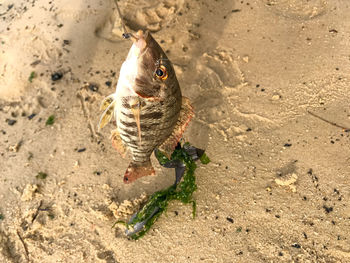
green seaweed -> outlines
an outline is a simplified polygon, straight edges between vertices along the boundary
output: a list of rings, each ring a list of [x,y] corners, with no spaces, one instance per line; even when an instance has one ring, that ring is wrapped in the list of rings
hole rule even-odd
[[[30,74],[29,78],[28,79],[29,82],[32,83],[32,81],[35,77],[36,75],[34,71],[33,70]]]
[[[200,158],[201,163],[204,164],[208,164],[210,161],[209,157],[204,153],[203,154]]]
[[[39,172],[36,176],[37,179],[45,179],[47,176],[47,174],[42,172]]]
[[[55,116],[54,115],[50,115],[47,120],[46,123],[46,125],[53,125],[55,120]]]
[[[3,220],[4,218],[4,217],[1,213],[0,215],[0,220]]]
[[[173,185],[165,189],[152,194],[147,202],[143,207],[129,222],[119,221],[114,224],[122,224],[127,227],[127,229],[132,230],[137,223],[145,223],[141,231],[140,231],[129,236],[133,239],[136,240],[145,235],[149,231],[151,227],[161,215],[161,214],[167,210],[168,204],[171,201],[176,200],[180,201],[184,204],[192,204],[192,214],[194,219],[196,212],[196,203],[192,196],[193,192],[197,189],[194,173],[197,166],[195,162],[183,148],[175,149],[175,150],[171,156],[170,160],[180,160],[185,164],[186,168],[182,181],[177,185]],[[161,165],[170,161],[161,151],[156,152],[156,157]],[[206,156],[203,163],[207,163],[211,160]]]

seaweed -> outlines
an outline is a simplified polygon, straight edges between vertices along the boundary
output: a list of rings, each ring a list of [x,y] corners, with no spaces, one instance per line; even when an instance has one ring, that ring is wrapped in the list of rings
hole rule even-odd
[[[197,167],[195,160],[199,158],[204,165],[210,162],[209,158],[205,155],[204,150],[198,158],[193,158],[186,150],[186,146],[191,147],[189,143],[185,143],[183,147],[177,147],[169,160],[162,151],[156,150],[155,153],[156,157],[161,165],[165,166],[171,162],[177,162],[185,166],[184,174],[181,182],[177,183],[177,182],[166,189],[158,191],[152,194],[147,202],[140,211],[133,215],[131,219],[127,222],[123,221],[117,221],[113,226],[116,224],[123,224],[127,229],[125,233],[133,239],[136,240],[145,235],[149,231],[151,227],[161,215],[161,214],[167,210],[168,204],[170,201],[177,200],[185,204],[192,204],[192,215],[195,219],[196,209],[196,203],[192,196],[197,187],[195,180],[194,172]],[[191,148],[195,149],[197,148],[193,147]]]
[[[30,74],[29,78],[28,79],[29,82],[32,83],[32,81],[36,76],[36,74],[33,70]]]
[[[36,176],[37,179],[42,179],[42,180],[46,178],[47,176],[47,174],[43,172],[39,172]]]
[[[46,123],[46,125],[53,125],[55,120],[55,116],[54,115],[50,115],[47,120]]]

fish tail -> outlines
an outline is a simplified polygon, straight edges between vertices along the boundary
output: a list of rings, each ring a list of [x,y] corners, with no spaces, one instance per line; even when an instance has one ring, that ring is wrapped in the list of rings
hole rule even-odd
[[[150,160],[149,160],[145,162],[138,162],[132,161],[126,171],[124,177],[124,183],[131,183],[136,180],[144,176],[155,175],[155,171]]]

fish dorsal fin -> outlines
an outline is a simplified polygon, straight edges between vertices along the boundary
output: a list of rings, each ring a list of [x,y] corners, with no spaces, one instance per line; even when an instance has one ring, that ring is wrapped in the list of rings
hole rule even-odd
[[[126,154],[127,149],[124,145],[121,138],[119,133],[117,129],[116,129],[111,132],[110,140],[111,138],[112,142],[112,145],[122,156],[124,158]]]
[[[169,157],[170,157],[176,146],[183,134],[190,121],[194,115],[193,107],[191,105],[190,100],[186,97],[182,97],[182,104],[179,117],[177,122],[172,133],[164,142],[159,148],[162,151]]]
[[[105,98],[101,104],[100,109],[104,111],[101,116],[98,127],[98,130],[102,129],[102,128],[110,122],[114,114],[114,109],[116,104],[115,95],[116,94],[112,94]]]

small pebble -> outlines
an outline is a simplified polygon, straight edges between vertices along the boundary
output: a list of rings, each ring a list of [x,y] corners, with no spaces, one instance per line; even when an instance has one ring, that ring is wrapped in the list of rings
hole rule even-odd
[[[106,86],[111,87],[112,83],[111,81],[106,81],[105,84]]]
[[[33,119],[36,115],[34,112],[33,114],[29,115],[28,118],[29,120]]]
[[[280,99],[280,95],[273,95],[272,97],[272,101],[273,99],[275,101]]]
[[[63,74],[59,72],[56,72],[51,75],[51,80],[54,81],[60,80],[63,76]]]
[[[323,207],[326,213],[329,213],[333,211],[333,207],[329,207],[325,205]]]
[[[234,220],[232,218],[228,217],[226,218],[227,220],[228,221],[231,223],[234,223]]]
[[[90,83],[88,87],[91,91],[96,92],[98,91],[98,87],[97,84]]]
[[[245,56],[241,59],[245,62],[248,63],[249,61],[249,57],[247,56]]]
[[[81,152],[87,151],[86,150],[86,148],[81,148],[76,151],[80,153]]]
[[[6,119],[6,122],[9,124],[7,125],[13,126],[17,121],[13,119]]]

